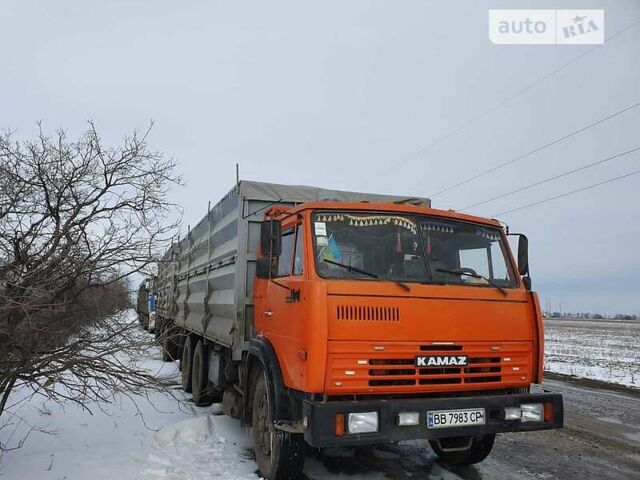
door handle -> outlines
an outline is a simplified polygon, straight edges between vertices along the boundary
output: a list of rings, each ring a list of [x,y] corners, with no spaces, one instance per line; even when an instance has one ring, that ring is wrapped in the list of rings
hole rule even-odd
[[[273,312],[270,310],[265,310],[263,313],[264,316],[267,317],[271,317],[273,316]]]

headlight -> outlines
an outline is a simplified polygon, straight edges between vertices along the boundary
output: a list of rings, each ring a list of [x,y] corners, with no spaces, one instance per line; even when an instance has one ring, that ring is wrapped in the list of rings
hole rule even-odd
[[[370,433],[378,432],[378,412],[361,412],[357,413],[348,413],[348,432],[353,434]]]
[[[419,412],[400,412],[398,415],[398,426],[411,426],[419,424]]]
[[[521,422],[540,422],[544,420],[544,411],[543,404],[523,404],[520,406],[521,410]]]

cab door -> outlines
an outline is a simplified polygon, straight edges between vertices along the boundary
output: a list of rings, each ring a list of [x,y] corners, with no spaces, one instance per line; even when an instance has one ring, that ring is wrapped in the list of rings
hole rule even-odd
[[[302,297],[305,282],[304,261],[304,236],[301,222],[282,228],[282,250],[273,269],[273,278],[266,282],[263,301],[256,302],[256,317],[261,317],[256,323],[259,332],[269,339],[277,353],[286,386],[301,389],[304,382],[304,317]]]

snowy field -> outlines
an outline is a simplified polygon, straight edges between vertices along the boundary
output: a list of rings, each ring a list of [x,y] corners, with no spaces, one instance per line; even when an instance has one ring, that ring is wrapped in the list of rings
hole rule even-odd
[[[640,322],[624,321],[553,319],[545,319],[545,370],[552,372],[640,388]]]

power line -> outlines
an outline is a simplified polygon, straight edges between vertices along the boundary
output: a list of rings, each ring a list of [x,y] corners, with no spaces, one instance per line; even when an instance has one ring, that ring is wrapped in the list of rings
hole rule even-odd
[[[534,88],[548,79],[567,68],[581,59],[637,25],[640,23],[640,18],[621,30],[605,38],[605,43],[596,45],[557,68],[548,73],[522,88],[522,89],[486,110],[468,120],[468,121],[433,140],[430,144],[403,158],[399,163],[381,173],[384,173],[396,168],[400,165],[429,151],[439,144],[463,130],[514,100],[516,98]]]
[[[429,196],[431,197],[435,197],[484,176],[529,156],[581,133],[589,129],[640,106],[640,102],[637,103],[618,111],[610,115],[578,129],[572,132],[554,140],[516,157],[468,178],[459,182]]]
[[[640,147],[632,149],[600,160],[574,169],[548,178],[525,186],[496,196],[483,201],[472,204],[464,207],[459,210],[464,210],[488,203],[511,195],[549,182],[587,169],[627,155],[640,150]]]
[[[496,217],[501,216],[548,202],[590,189],[619,180],[635,175],[640,173],[640,169],[632,172],[597,183],[558,195],[551,197],[532,203],[519,207],[498,213],[499,214],[492,215],[492,217]]]

